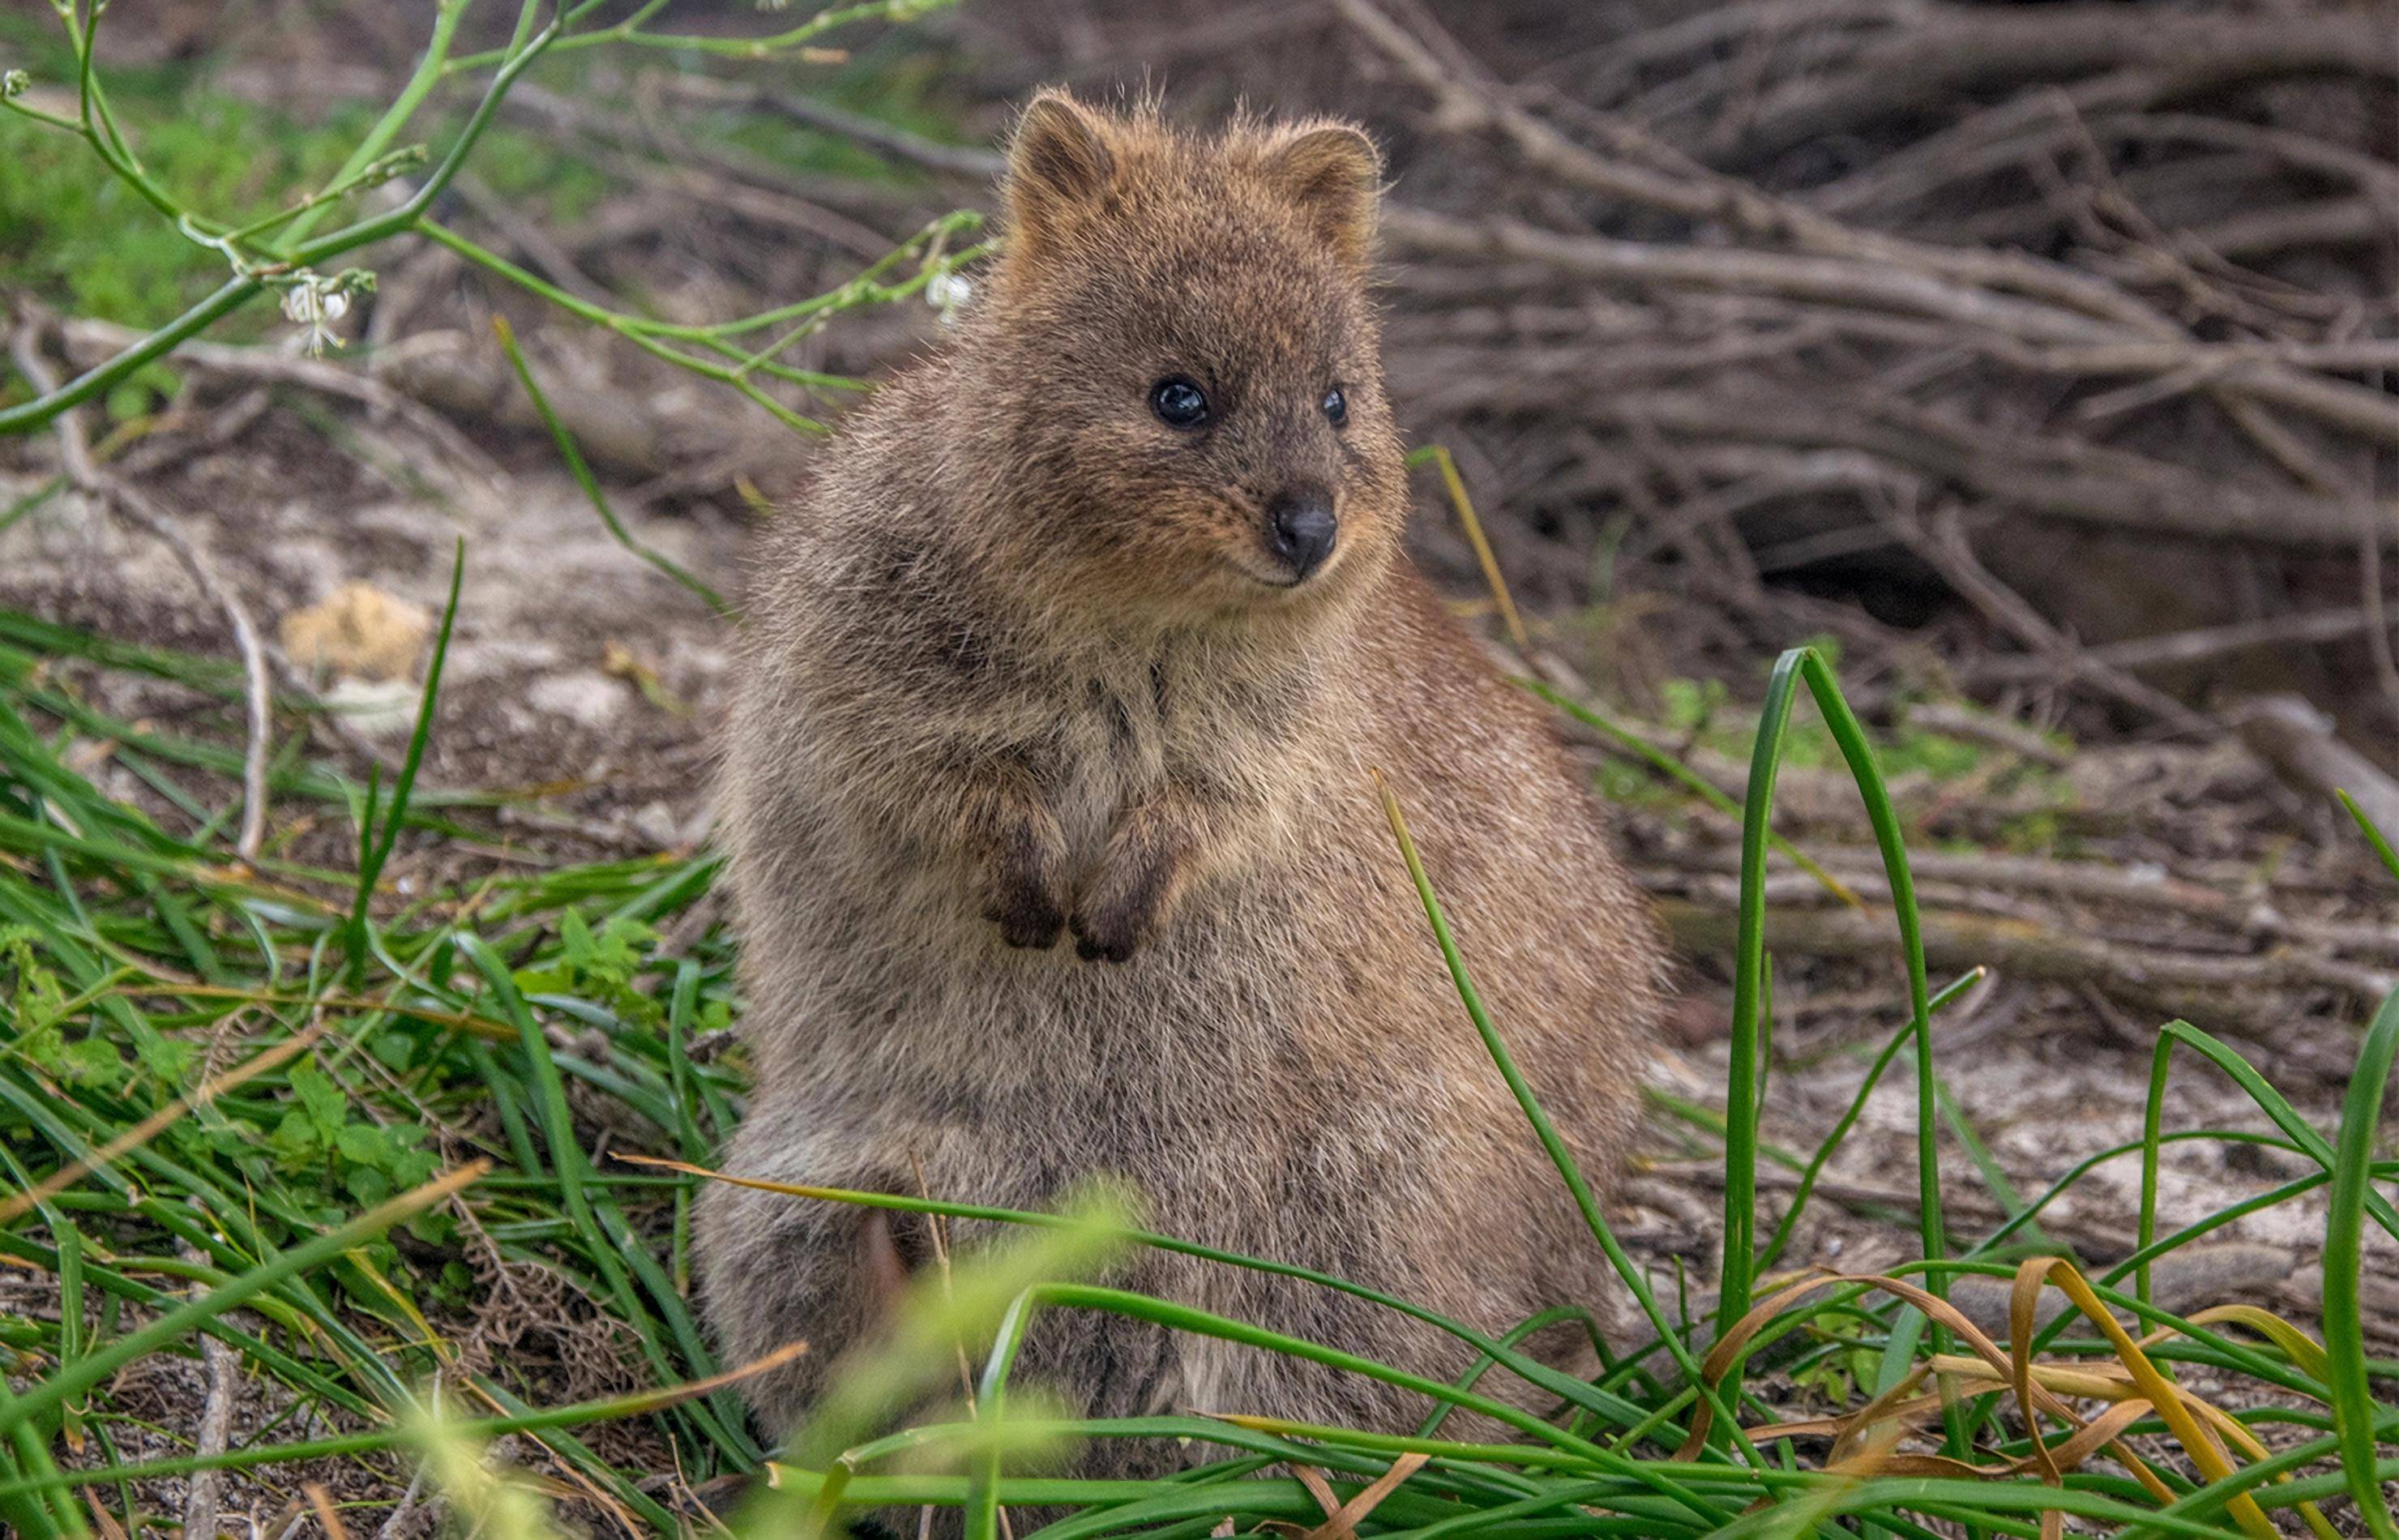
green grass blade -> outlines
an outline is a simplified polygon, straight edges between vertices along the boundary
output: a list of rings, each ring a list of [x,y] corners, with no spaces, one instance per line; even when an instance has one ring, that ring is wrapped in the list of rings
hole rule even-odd
[[[2399,1046],[2399,991],[2384,1001],[2365,1036],[2345,1099],[2335,1161],[2323,1264],[2324,1344],[2333,1376],[2333,1408],[2348,1483],[2370,1533],[2379,1540],[2399,1540],[2399,1530],[2384,1502],[2375,1469],[2377,1409],[2367,1379],[2361,1300],[2364,1232],[2377,1127]]]
[[[2362,833],[2386,868],[2395,879],[2399,879],[2399,851],[2394,849],[2390,840],[2371,820],[2351,794],[2344,790],[2336,790],[2336,796],[2358,826]]]
[[[1715,1408],[1719,1426],[1728,1429],[1745,1458],[1755,1465],[1763,1461],[1740,1435],[1738,1425],[1701,1373],[1683,1337],[1666,1318],[1640,1270],[1618,1241],[1579,1167],[1513,1060],[1471,978],[1391,789],[1376,776],[1383,806],[1452,979],[1477,1033],[1567,1188],[1586,1223],[1690,1384]]]
[[[393,788],[391,802],[379,832],[372,833],[373,798],[370,794],[367,827],[361,830],[362,844],[372,836],[373,843],[360,865],[354,899],[345,934],[348,978],[355,983],[368,961],[368,912],[373,890],[406,818],[410,797],[428,743],[438,700],[441,675],[453,632],[463,583],[464,538],[455,546],[450,588],[406,754]]]
[[[1755,735],[1742,814],[1735,979],[1726,1095],[1727,1119],[1723,1252],[1718,1290],[1720,1321],[1736,1321],[1751,1309],[1756,1268],[1756,1118],[1765,964],[1765,875],[1773,796],[1804,655],[1795,650],[1779,658],[1769,682]]]
[[[569,471],[611,535],[621,547],[703,600],[722,619],[738,619],[738,613],[710,586],[668,557],[635,539],[615,513],[569,429],[559,417],[535,378],[505,317],[495,316],[491,323],[501,345]]]
[[[463,1189],[483,1173],[485,1162],[474,1162],[380,1205],[337,1227],[278,1255],[225,1285],[165,1314],[89,1354],[21,1394],[0,1427],[11,1427],[20,1420],[43,1414],[103,1383],[128,1364],[185,1337],[193,1329],[282,1282],[329,1263],[355,1247]]]
[[[1864,731],[1841,694],[1829,668],[1811,648],[1796,653],[1825,724],[1841,751],[1863,798],[1883,862],[1899,928],[1918,1048],[1918,1117],[1919,1236],[1927,1260],[1939,1260],[1945,1253],[1946,1228],[1941,1209],[1937,1109],[1931,1039],[1930,993],[1919,915],[1899,819]],[[1935,1330],[1934,1344],[1941,1344],[1945,1334]]]
[[[1626,1426],[1643,1418],[1643,1409],[1555,1369],[1468,1326],[1404,1299],[1317,1270],[1212,1247],[1153,1231],[1127,1227],[1114,1236],[1117,1240],[1223,1265],[1291,1278],[1349,1295],[1404,1315],[1437,1329],[1495,1359],[1511,1372],[1568,1402]],[[729,1181],[769,1191],[861,1207],[956,1219],[1053,1229],[1075,1223],[1069,1216],[861,1190],[829,1188],[725,1176]],[[621,1155],[616,1157],[628,1163],[685,1170],[699,1176],[716,1175],[703,1169],[652,1157]]]

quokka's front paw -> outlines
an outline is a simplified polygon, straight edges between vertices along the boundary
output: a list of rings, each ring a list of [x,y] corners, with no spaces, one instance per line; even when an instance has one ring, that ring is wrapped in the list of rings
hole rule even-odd
[[[1004,941],[1013,948],[1047,949],[1054,943],[1065,923],[1063,873],[1064,858],[1063,841],[1053,825],[1045,830],[1030,820],[1012,834],[1000,857],[984,916],[999,925]]]
[[[986,911],[986,917],[998,925],[1004,940],[1013,948],[1046,949],[1054,944],[1066,918],[1057,904],[1039,889],[1028,888],[1005,895]]]
[[[1154,867],[1136,870],[1112,869],[1105,871],[1077,903],[1071,925],[1078,955],[1086,961],[1125,962],[1153,937],[1162,918],[1166,885],[1164,871]]]

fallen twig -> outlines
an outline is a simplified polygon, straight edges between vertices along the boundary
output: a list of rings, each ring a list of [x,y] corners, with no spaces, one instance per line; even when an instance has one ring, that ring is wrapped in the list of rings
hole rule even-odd
[[[2399,435],[2399,405],[2380,392],[2295,369],[2281,358],[2252,349],[2147,337],[2100,326],[2072,312],[1989,289],[1959,283],[1916,265],[1856,256],[1689,246],[1554,232],[1509,218],[1471,221],[1396,205],[1386,210],[1381,227],[1403,250],[1453,258],[1505,257],[1543,262],[1577,277],[1631,285],[1710,290],[1833,306],[1864,307],[1972,329],[1963,344],[2044,373],[2145,373],[2174,378],[2180,391],[2213,386],[2297,412],[2380,443]]]
[[[2292,784],[2313,796],[2328,799],[2337,791],[2346,791],[2368,818],[2384,831],[2399,831],[2399,782],[2336,736],[2332,722],[2305,700],[2294,696],[2270,696],[2248,702],[2236,722],[2242,738]]]
[[[2183,328],[2119,286],[2026,253],[1931,244],[1855,229],[1806,206],[1704,168],[1626,123],[1587,114],[1583,124],[1606,134],[1617,155],[1603,155],[1568,140],[1462,67],[1450,69],[1369,0],[1335,0],[1346,20],[1440,100],[1439,125],[1458,130],[1496,129],[1536,169],[1593,192],[1732,228],[1739,235],[1875,270],[1873,275],[1809,274],[1807,280],[1904,298],[1925,313],[1968,315],[2022,340],[2097,341],[2135,338],[2192,347]],[[2216,387],[2322,415],[2383,444],[2399,432],[2399,405],[2375,392],[2305,378],[2277,365],[2265,365],[2213,382]],[[2361,31],[2334,27],[2320,47],[2357,65]],[[2270,49],[2257,68],[2270,74],[2282,53]],[[1451,60],[1463,61],[1463,50],[1449,45]]]
[[[203,1463],[224,1453],[228,1446],[239,1370],[238,1356],[213,1333],[202,1333],[201,1343],[206,1385],[202,1406],[193,1437],[193,1454]],[[205,1463],[187,1479],[182,1533],[191,1540],[218,1540],[218,1515],[223,1472]],[[196,1263],[204,1260],[187,1241],[179,1248],[185,1260]],[[205,1291],[205,1285],[196,1285],[196,1291]]]
[[[1892,504],[1875,504],[1881,517],[1909,550],[1932,566],[1952,588],[1991,621],[2026,645],[2055,659],[2064,672],[2090,681],[2109,695],[2153,716],[2180,732],[2206,738],[2221,731],[2216,723],[2117,669],[2096,661],[1984,567],[1962,534],[1954,508],[1944,509],[1928,531],[1910,510]]]
[[[473,480],[489,482],[506,475],[499,466],[440,414],[367,372],[335,363],[261,346],[190,341],[176,349],[176,362],[202,371],[267,385],[286,385],[357,402],[373,413],[387,414],[410,425]],[[71,317],[58,323],[68,355],[80,363],[102,359],[136,344],[143,334],[133,329],[88,317]]]
[[[268,801],[266,773],[272,730],[269,667],[259,632],[246,606],[165,511],[128,482],[101,469],[91,455],[78,410],[70,408],[54,418],[52,426],[69,484],[167,544],[198,588],[224,614],[243,663],[247,721],[243,777],[243,812],[235,845],[244,861],[256,859],[263,844]],[[30,315],[11,336],[11,356],[18,369],[41,395],[57,388],[57,380],[40,353],[41,321]]]
[[[2203,663],[2241,652],[2313,642],[2334,642],[2368,633],[2375,617],[2364,607],[2309,612],[2149,637],[2084,649],[2087,659],[2114,669],[2135,671]],[[2060,664],[2048,655],[1993,656],[1975,661],[1962,670],[1964,681],[1976,684],[2016,682],[2056,677]]]
[[[2257,939],[2285,940],[2334,953],[2353,953],[2399,968],[2399,926],[2311,918],[2289,910],[2290,893],[2237,891],[2176,876],[2155,867],[1996,854],[1919,851],[1910,855],[1910,870],[1924,893],[1938,904],[1963,905],[1968,894],[1987,909],[2004,896],[2175,916],[2181,924],[2186,946],[2194,952],[2244,951]],[[1702,877],[1717,902],[1731,902],[1739,857],[1729,849],[1678,852],[1642,870],[1645,886],[1689,893],[1696,876]],[[1816,844],[1810,848],[1821,866],[1864,895],[1881,899],[1889,893],[1877,850]],[[1822,907],[1818,885],[1796,874],[1773,873],[1766,879],[1769,902]],[[2073,915],[2057,915],[2052,922],[2091,932],[2094,923],[2078,910]],[[2004,912],[2041,923],[2039,914],[2011,904]]]
[[[1931,967],[1955,971],[1984,965],[2003,975],[2063,982],[2090,982],[2139,1005],[2204,1020],[2252,1016],[2227,991],[2329,990],[2358,998],[2378,999],[2399,986],[2399,973],[2306,953],[2279,952],[2252,956],[2199,955],[2118,945],[2099,938],[2024,919],[1930,909],[1920,913],[1925,956]],[[1871,911],[1776,907],[1767,916],[1768,943],[1777,953],[1823,957],[1898,956],[1898,932],[1890,916]],[[1676,943],[1695,951],[1728,954],[1735,945],[1737,919],[1728,908],[1668,897],[1655,902]]]

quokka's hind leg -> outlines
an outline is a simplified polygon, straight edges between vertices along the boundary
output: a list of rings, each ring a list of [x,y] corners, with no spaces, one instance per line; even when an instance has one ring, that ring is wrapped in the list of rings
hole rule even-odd
[[[796,1358],[742,1382],[740,1388],[766,1437],[779,1441],[791,1433],[824,1387],[833,1361],[868,1331],[874,1317],[864,1267],[866,1211],[717,1183],[700,1196],[695,1224],[701,1302],[726,1369],[739,1368],[799,1340],[808,1345]]]
[[[801,1341],[807,1345],[795,1358],[740,1384],[762,1431],[776,1441],[789,1439],[835,1377],[873,1350],[904,1295],[912,1268],[930,1250],[923,1217],[723,1183],[712,1183],[700,1197],[694,1225],[701,1302],[726,1368],[738,1368]],[[770,1108],[756,1107],[723,1157],[727,1173],[892,1193],[905,1190],[905,1177],[851,1169],[792,1171],[790,1159],[777,1159],[776,1118]]]

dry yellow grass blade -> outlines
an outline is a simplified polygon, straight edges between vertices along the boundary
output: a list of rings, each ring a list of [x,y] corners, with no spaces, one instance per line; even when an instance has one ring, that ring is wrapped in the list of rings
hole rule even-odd
[[[1443,445],[1431,445],[1422,452],[1436,466],[1464,532],[1477,558],[1511,642],[1519,654],[1530,660],[1532,649],[1528,632],[1513,601],[1472,503],[1452,456]]]
[[[1327,1522],[1308,1533],[1303,1540],[1356,1540],[1358,1524],[1363,1521],[1389,1493],[1429,1461],[1430,1455],[1420,1451],[1402,1453],[1383,1475],[1338,1507],[1327,1503]],[[1331,1495],[1329,1488],[1317,1493],[1321,1503]]]
[[[464,1031],[495,1042],[519,1042],[518,1030],[508,1022],[490,1018],[433,1008],[418,1003],[374,999],[334,992],[315,995],[174,980],[171,989],[145,991],[139,986],[129,986],[120,993],[171,993],[178,996],[233,1000],[265,1006],[304,1006],[321,1009],[370,1013],[379,1012]]]
[[[702,1166],[669,1158],[614,1152],[611,1157],[624,1163],[675,1171],[733,1185],[786,1196],[806,1197],[834,1197],[839,1190],[730,1175]]]
[[[348,1533],[335,1508],[331,1495],[326,1487],[319,1482],[308,1482],[304,1489],[309,1505],[328,1540],[348,1540]]]
[[[2045,1259],[2031,1259],[2019,1268],[2012,1286],[2010,1314],[2010,1382],[2018,1403],[2031,1447],[2030,1455],[2045,1485],[2062,1488],[2064,1473],[2040,1425],[2029,1348],[2036,1331],[2036,1309],[2044,1286]],[[2041,1540],[2061,1540],[2064,1516],[2052,1509],[2041,1514]],[[2078,1426],[2076,1433],[2088,1430]]]
[[[2071,1263],[2061,1258],[2029,1259],[2018,1269],[2012,1328],[2019,1344],[2027,1344],[2031,1336],[2032,1301],[2045,1282],[2058,1287],[2098,1329],[2187,1454],[2209,1483],[2231,1476],[2232,1463],[2221,1440],[2193,1412],[2186,1392],[2150,1360]],[[2243,1493],[2226,1505],[2229,1512],[2244,1532],[2264,1540],[2272,1540],[2278,1533],[2253,1498]],[[2026,1407],[2028,1430],[2031,1408]]]
[[[1898,1297],[1955,1334],[1973,1356],[1934,1358],[1852,1413],[1748,1430],[1752,1439],[1825,1435],[1834,1440],[1825,1469],[1851,1475],[1868,1466],[1862,1447],[1877,1428],[1920,1425],[1937,1412],[1945,1393],[2006,1390],[2015,1398],[2031,1449],[2014,1461],[1985,1465],[1938,1455],[1889,1453],[1871,1459],[1878,1472],[2003,1480],[2033,1475],[2051,1486],[2103,1449],[2163,1506],[2174,1501],[2172,1491],[2121,1440],[2125,1428],[2154,1413],[2207,1481],[2221,1480],[2235,1468],[2228,1444],[2257,1459],[2266,1452],[2238,1419],[2182,1388],[2148,1358],[2069,1262],[2052,1257],[2030,1259],[2019,1268],[2011,1291],[2011,1347],[2004,1351],[1959,1310],[1913,1282],[1881,1274],[1829,1274],[1802,1278],[1761,1301],[1719,1338],[1701,1368],[1708,1384],[1720,1384],[1761,1331],[1806,1295],[1829,1288],[1857,1284]],[[2118,1357],[2112,1366],[2036,1364],[2029,1357],[2040,1292],[2053,1285],[2102,1332]],[[2311,1348],[2320,1362],[2323,1350],[2287,1323],[2251,1306],[2223,1306],[2203,1316],[2250,1325],[2302,1361]],[[2253,1498],[2243,1493],[2226,1506],[2244,1533],[2266,1540],[2277,1533]],[[1704,1400],[1695,1411],[1689,1437],[1675,1457],[1687,1460],[1703,1449],[1713,1418]],[[2067,1398],[2114,1402],[2103,1416],[2087,1420],[2067,1404]],[[2063,1533],[2063,1514],[2053,1509],[2041,1517],[2045,1538]],[[2052,1443],[2040,1427],[2042,1416],[2068,1427],[2067,1436]],[[2311,1527],[2325,1533],[2320,1514],[2302,1508]],[[1942,1392],[1923,1394],[1925,1381],[1938,1377]]]
[[[104,1540],[131,1540],[120,1521],[107,1510],[97,1491],[88,1491],[85,1495],[85,1501],[95,1528]]]
[[[2030,1377],[2044,1389],[2062,1396],[2131,1405],[2146,1412],[2149,1404],[2128,1370],[2120,1365],[2074,1366],[2033,1364]],[[1978,1359],[1938,1354],[1928,1362],[1931,1371],[1950,1380],[1958,1391],[1970,1395],[2011,1387]],[[2239,1419],[2210,1401],[2186,1391],[2183,1398],[2197,1416],[2248,1455],[2262,1459],[2270,1452]],[[1855,1414],[1782,1425],[1752,1432],[1752,1438],[1825,1433]],[[1926,1397],[1886,1411],[1887,1417],[1898,1417],[1938,1408],[1938,1397]],[[2175,1333],[2162,1331],[2142,1340],[2145,1348]]]
[[[1291,1468],[1294,1476],[1328,1515],[1337,1512],[1340,1505],[1337,1496],[1321,1472],[1311,1466],[1294,1464]],[[1299,1540],[1306,1532],[1296,1523],[1271,1520],[1259,1527],[1290,1536],[1290,1540]]]
[[[455,1362],[456,1355],[446,1339],[440,1335],[426,1318],[409,1297],[395,1286],[374,1264],[367,1250],[362,1248],[347,1253],[346,1260],[373,1284],[416,1331],[422,1344],[445,1365]]]
[[[649,1412],[709,1395],[788,1363],[811,1350],[808,1339],[795,1339],[761,1357],[729,1370],[694,1381],[626,1398],[624,1405],[640,1412]]]

